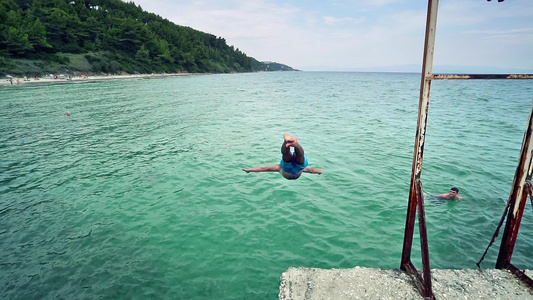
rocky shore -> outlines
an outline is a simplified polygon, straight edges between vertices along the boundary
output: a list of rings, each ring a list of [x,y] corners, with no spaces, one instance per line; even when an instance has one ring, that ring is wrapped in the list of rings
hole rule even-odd
[[[2,78],[0,80],[0,86],[17,86],[41,84],[61,84],[74,83],[91,82],[109,80],[131,79],[154,78],[178,76],[186,76],[195,75],[197,74],[185,73],[166,73],[164,74],[136,74],[114,75],[107,75],[71,76],[65,75],[59,76],[43,76],[35,78],[28,78],[11,76]]]
[[[373,268],[356,267],[351,269],[335,269],[297,268],[290,267],[281,277],[279,297],[280,300],[292,300],[333,299],[337,300],[358,299],[424,299],[414,287],[411,277],[399,270],[388,270]],[[432,288],[436,299],[511,299],[522,300],[533,299],[533,291],[508,271],[491,269],[481,271],[469,269],[457,270],[447,270],[433,269],[432,274]],[[526,271],[526,275],[531,276],[531,271]]]

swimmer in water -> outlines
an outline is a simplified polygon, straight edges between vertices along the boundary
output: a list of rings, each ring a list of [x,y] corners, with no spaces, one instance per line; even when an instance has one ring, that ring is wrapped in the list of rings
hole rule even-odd
[[[451,191],[448,193],[438,195],[438,197],[451,200],[460,199],[462,199],[463,198],[458,195],[459,193],[459,189],[455,187],[453,187],[449,190]]]

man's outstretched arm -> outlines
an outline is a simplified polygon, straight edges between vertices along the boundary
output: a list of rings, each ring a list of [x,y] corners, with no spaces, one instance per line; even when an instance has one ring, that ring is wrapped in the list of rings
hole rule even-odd
[[[309,173],[320,174],[321,174],[325,171],[321,169],[319,170],[320,169],[315,169],[307,167],[301,172]]]
[[[280,167],[278,163],[277,165],[274,165],[266,167],[259,167],[248,169],[241,169],[244,171],[248,173],[251,172],[275,172],[279,171]]]

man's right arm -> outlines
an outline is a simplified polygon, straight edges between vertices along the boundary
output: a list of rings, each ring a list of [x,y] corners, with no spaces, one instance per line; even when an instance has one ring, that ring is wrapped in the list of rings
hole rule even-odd
[[[251,172],[274,172],[279,171],[280,167],[279,165],[280,164],[266,167],[259,167],[248,169],[241,169],[244,171],[248,173]]]

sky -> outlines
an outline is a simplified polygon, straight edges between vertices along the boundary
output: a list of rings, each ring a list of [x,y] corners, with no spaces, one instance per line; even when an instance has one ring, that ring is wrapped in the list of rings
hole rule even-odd
[[[303,71],[364,71],[421,72],[427,8],[427,0],[325,0],[321,1],[289,0],[285,1],[269,0],[132,0],[146,11],[154,13],[179,25],[186,26],[224,38],[229,45],[260,61],[275,61]],[[507,0],[503,2],[482,0],[441,0],[439,5],[434,62],[434,72],[467,73],[533,73],[533,0]]]

